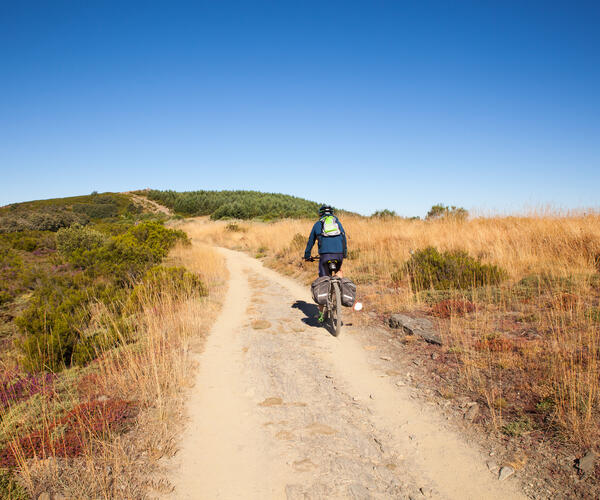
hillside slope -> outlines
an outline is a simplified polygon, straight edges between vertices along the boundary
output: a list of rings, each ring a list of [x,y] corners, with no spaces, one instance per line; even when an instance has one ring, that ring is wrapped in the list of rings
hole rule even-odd
[[[315,202],[294,196],[276,193],[266,193],[255,191],[209,191],[203,190],[186,192],[147,190],[137,192],[137,193],[157,202],[184,216],[204,216],[208,215],[214,220],[229,218],[240,219],[250,219],[259,218],[265,220],[280,218],[296,218],[313,217],[318,212],[319,204]]]

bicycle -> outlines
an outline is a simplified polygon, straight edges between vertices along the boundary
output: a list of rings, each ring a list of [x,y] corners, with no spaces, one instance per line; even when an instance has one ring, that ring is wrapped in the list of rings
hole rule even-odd
[[[332,334],[336,337],[341,333],[342,323],[341,313],[342,309],[341,298],[341,278],[337,276],[338,268],[340,261],[335,259],[333,260],[328,260],[327,263],[330,273],[330,288],[326,303],[323,312],[328,321],[330,320]],[[313,262],[319,258],[317,257],[311,257],[307,261]]]

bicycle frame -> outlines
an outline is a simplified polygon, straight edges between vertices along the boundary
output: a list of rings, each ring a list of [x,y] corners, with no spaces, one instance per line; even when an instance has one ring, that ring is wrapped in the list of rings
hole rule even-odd
[[[333,335],[337,337],[340,333],[342,324],[341,315],[341,278],[337,276],[337,261],[330,261],[328,262],[331,273],[330,290],[325,308],[325,312],[331,322],[332,331]]]

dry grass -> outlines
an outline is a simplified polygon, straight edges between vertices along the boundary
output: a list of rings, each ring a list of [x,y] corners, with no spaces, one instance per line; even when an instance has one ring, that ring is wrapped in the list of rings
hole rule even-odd
[[[103,353],[99,359],[84,369],[67,370],[59,375],[63,389],[50,398],[38,398],[41,406],[35,410],[42,418],[37,428],[47,429],[47,441],[52,440],[53,448],[45,447],[37,458],[28,459],[21,443],[13,442],[20,482],[33,497],[44,491],[72,498],[145,498],[149,495],[163,495],[172,488],[163,475],[160,459],[174,454],[182,422],[184,389],[190,385],[194,367],[193,352],[201,348],[205,335],[219,308],[226,271],[221,257],[212,249],[201,246],[177,247],[169,257],[169,264],[183,265],[200,274],[209,291],[209,297],[199,297],[193,289],[175,295],[166,288],[147,295],[153,298],[142,302],[141,310],[136,317],[136,341],[121,348]],[[114,429],[85,418],[78,420],[74,457],[59,451],[65,445],[68,428],[62,438],[58,435],[63,411],[78,407],[87,401],[109,407],[118,401],[129,401],[136,409],[135,418],[121,421],[129,432],[123,433],[123,426]],[[20,429],[15,437],[23,437]],[[100,432],[93,429],[100,426]]]
[[[442,310],[454,301],[468,301],[475,306],[469,310],[450,311],[448,319],[439,320],[441,332],[446,340],[445,350],[457,360],[455,377],[462,389],[488,405],[492,424],[498,429],[512,429],[511,422],[531,417],[531,430],[588,446],[599,439],[600,373],[600,308],[600,217],[596,214],[578,215],[543,213],[529,216],[477,218],[462,222],[450,219],[431,221],[411,221],[400,219],[375,220],[361,217],[347,217],[342,220],[347,233],[350,254],[344,265],[345,273],[359,284],[359,293],[367,311],[377,311],[382,319],[391,312],[404,311],[426,314]],[[312,221],[286,220],[273,223],[239,222],[233,227],[227,223],[196,219],[181,226],[197,240],[248,251],[254,255],[265,256],[268,265],[308,283],[315,276],[316,264],[304,264],[301,259]],[[412,291],[408,280],[394,281],[392,277],[410,257],[410,251],[432,246],[442,250],[464,250],[483,262],[498,265],[507,271],[509,278],[500,286],[462,292]]]

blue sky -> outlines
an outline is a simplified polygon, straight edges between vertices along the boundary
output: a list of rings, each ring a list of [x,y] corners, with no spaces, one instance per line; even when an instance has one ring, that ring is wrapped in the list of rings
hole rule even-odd
[[[562,208],[600,206],[600,4],[596,2],[433,2],[314,2],[302,1],[121,2],[0,1],[0,204],[41,198],[151,187],[161,189],[254,189],[292,194],[365,213],[388,207],[404,215],[423,215],[432,204],[440,202],[485,210],[511,211],[549,203]]]

